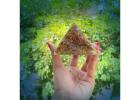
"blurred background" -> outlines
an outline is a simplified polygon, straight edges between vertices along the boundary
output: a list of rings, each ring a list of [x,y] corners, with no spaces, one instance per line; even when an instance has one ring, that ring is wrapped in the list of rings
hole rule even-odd
[[[96,79],[96,85],[92,95],[90,99],[93,100],[120,100],[120,1],[118,0],[20,0],[20,100],[50,100],[54,91],[53,82],[53,76],[51,55],[49,50],[46,44],[47,41],[51,41],[57,46],[67,31],[73,23],[76,23],[81,30],[88,39],[93,42],[95,41],[99,41],[103,50],[102,54],[101,54],[97,68]],[[65,65],[68,66],[70,61],[70,55],[61,55],[62,58]],[[80,69],[85,59],[85,57],[81,55],[79,61],[78,66]]]

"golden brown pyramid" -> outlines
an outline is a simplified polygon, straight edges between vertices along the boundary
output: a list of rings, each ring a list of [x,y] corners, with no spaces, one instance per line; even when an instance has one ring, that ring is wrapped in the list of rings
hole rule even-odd
[[[96,55],[97,53],[96,49],[92,47],[91,42],[86,39],[83,34],[78,28],[76,25],[77,24],[73,24],[72,26],[68,31],[62,40],[57,48],[57,52],[61,54],[78,54],[82,55],[82,54],[86,55],[91,54]]]

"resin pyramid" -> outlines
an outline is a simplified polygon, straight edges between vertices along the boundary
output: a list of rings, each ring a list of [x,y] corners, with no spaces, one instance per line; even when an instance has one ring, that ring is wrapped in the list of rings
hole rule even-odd
[[[92,47],[92,45],[90,41],[86,39],[82,32],[80,31],[76,25],[77,24],[73,24],[72,26],[68,31],[60,43],[57,48],[57,52],[61,54],[73,54],[86,55],[91,54],[96,55],[97,53],[96,54],[96,49]]]

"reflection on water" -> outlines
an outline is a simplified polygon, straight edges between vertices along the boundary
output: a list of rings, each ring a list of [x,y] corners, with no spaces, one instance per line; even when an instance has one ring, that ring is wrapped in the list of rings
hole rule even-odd
[[[96,98],[92,100],[111,100],[112,91],[112,88],[103,88],[100,95],[100,93],[99,93],[94,97]],[[112,100],[120,100],[120,96],[116,96],[112,98]]]

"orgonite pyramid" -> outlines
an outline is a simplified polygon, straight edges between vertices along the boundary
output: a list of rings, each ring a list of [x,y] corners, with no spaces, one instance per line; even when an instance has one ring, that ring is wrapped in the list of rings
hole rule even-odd
[[[80,31],[76,25],[77,24],[73,24],[72,26],[68,31],[60,43],[57,48],[57,52],[61,54],[73,54],[86,55],[91,54],[96,55],[97,53],[96,49],[94,48],[93,47],[90,41],[86,39],[82,32]]]

